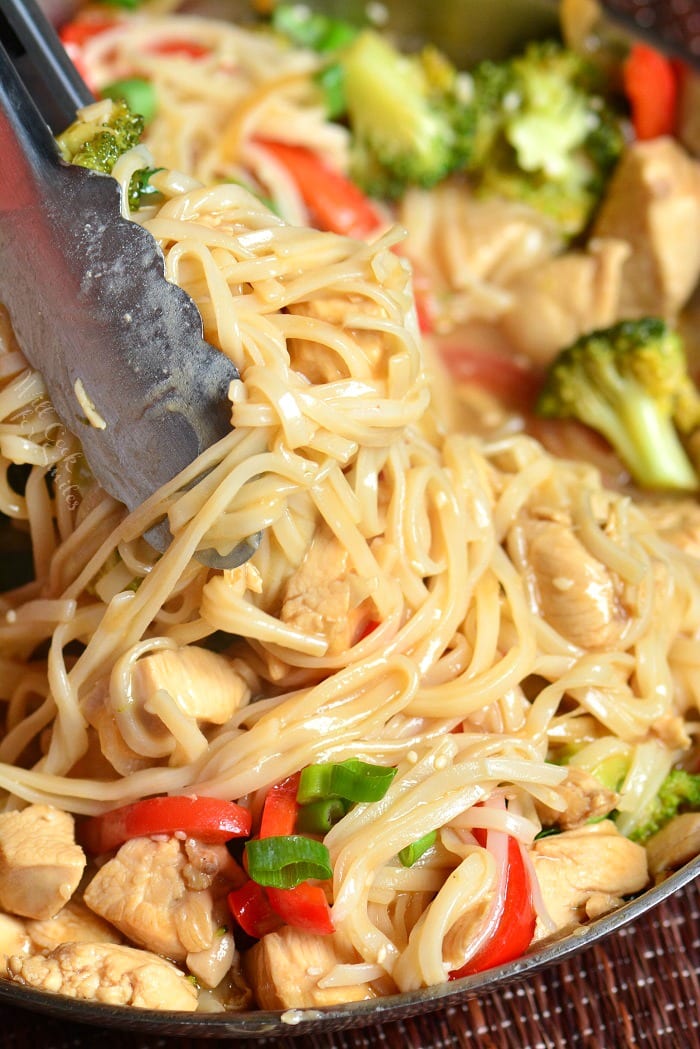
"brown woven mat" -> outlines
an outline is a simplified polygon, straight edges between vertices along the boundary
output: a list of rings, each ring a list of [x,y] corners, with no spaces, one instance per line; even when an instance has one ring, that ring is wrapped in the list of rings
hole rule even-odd
[[[202,1039],[163,1037],[89,1027],[29,1014],[17,1009],[0,1009],[0,1045],[9,1049],[185,1049],[214,1049],[220,1043],[243,1049],[308,1049],[492,1049],[624,1049],[637,1045],[653,1049],[700,1049],[700,883],[694,882],[641,919],[567,961],[506,989],[421,1017],[350,1031],[268,1041],[242,1039],[224,1043]]]

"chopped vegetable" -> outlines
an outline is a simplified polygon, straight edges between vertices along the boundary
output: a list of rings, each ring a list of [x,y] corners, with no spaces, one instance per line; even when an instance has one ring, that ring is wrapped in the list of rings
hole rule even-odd
[[[105,174],[111,174],[115,164],[121,156],[139,143],[144,125],[144,116],[132,113],[124,98],[111,99],[111,109],[106,112],[100,102],[83,110],[81,116],[56,138],[62,158],[67,162]],[[128,190],[129,204],[133,211],[139,208],[147,197],[155,197],[156,191],[150,184],[150,178],[158,169],[150,167],[139,169],[133,173]]]
[[[630,105],[635,134],[638,140],[647,140],[664,135],[671,135],[675,129],[678,98],[678,84],[672,62],[654,48],[642,43],[636,43],[632,47],[622,69],[624,89]]]
[[[133,114],[141,115],[146,125],[154,118],[157,107],[157,101],[155,89],[152,83],[144,78],[132,77],[118,80],[111,83],[102,88],[100,93],[102,97],[117,100],[123,100]]]
[[[290,835],[294,833],[298,810],[297,795],[300,777],[297,773],[272,786],[266,796],[262,814],[259,835],[262,838]]]
[[[348,812],[348,803],[340,798],[328,798],[308,803],[300,807],[297,819],[297,830],[309,833],[317,833],[324,834]]]
[[[700,775],[677,769],[671,771],[662,782],[659,792],[650,809],[642,815],[641,820],[628,835],[634,841],[644,843],[680,812],[700,810]]]
[[[207,843],[225,842],[232,838],[249,836],[251,829],[251,816],[249,811],[236,803],[205,796],[161,796],[142,800],[87,819],[80,828],[80,839],[86,850],[97,855],[114,850],[130,838],[164,834],[173,835],[179,832]]]
[[[232,913],[243,929],[251,935],[259,937],[277,927],[280,921],[322,935],[333,932],[333,925],[327,900],[322,887],[304,880],[310,878],[328,879],[332,874],[328,850],[321,842],[293,833],[299,809],[296,798],[300,777],[296,774],[285,779],[268,790],[262,812],[259,838],[249,840],[245,847],[245,857],[251,881],[229,894],[228,901]]]
[[[682,341],[662,320],[655,318],[619,322],[610,328],[586,333],[560,353],[551,365],[537,404],[537,411],[543,416],[560,418],[573,417],[593,428],[607,438],[638,483],[648,488],[697,490],[698,478],[680,440],[677,429],[688,433],[700,423],[700,397],[689,376]]]
[[[149,167],[137,170],[130,180],[128,196],[131,211],[136,210],[148,203],[154,203],[162,199],[162,195],[151,183],[151,176],[164,169]]]
[[[113,27],[118,23],[113,16],[99,16],[83,13],[62,26],[59,31],[59,38],[72,60],[76,58],[76,50],[82,48],[88,40]]]
[[[260,143],[288,172],[294,180],[305,203],[311,211],[314,222],[320,229],[361,239],[377,231],[382,222],[378,211],[358,187],[340,172],[330,168],[312,151],[303,147],[265,140]]]
[[[320,12],[316,12],[303,5],[297,4],[279,4],[274,7],[271,22],[273,28],[288,39],[292,44],[322,53],[336,51],[349,43],[358,33],[358,27],[344,20],[335,18]]]
[[[399,851],[398,857],[402,865],[406,867],[410,867],[429,849],[435,844],[437,836],[437,831],[430,831],[409,845]]]
[[[204,58],[210,54],[210,49],[202,45],[184,38],[174,38],[169,40],[165,40],[151,46],[150,50],[155,54],[166,55],[180,55],[187,58],[196,59]]]
[[[249,880],[240,888],[232,890],[227,897],[228,905],[232,915],[240,926],[249,936],[258,939],[280,927],[283,923],[282,918],[273,910],[264,888],[253,880]]]
[[[482,192],[499,195],[528,204],[552,218],[566,235],[575,235],[586,227],[623,149],[624,141],[619,119],[592,88],[592,76],[582,57],[552,41],[531,43],[522,54],[503,62],[483,61],[473,70],[473,92],[468,108],[471,119],[471,142],[466,165]]]
[[[397,771],[395,767],[377,765],[356,759],[349,759],[340,763],[317,764],[308,766],[302,771],[297,794],[297,799],[301,805],[317,799],[337,797],[352,802],[375,802],[384,797]]]
[[[270,904],[274,911],[288,924],[318,935],[327,935],[332,933],[334,929],[331,913],[323,887],[303,882],[293,888],[289,889],[267,888],[266,890]]]
[[[532,410],[542,385],[542,374],[529,360],[516,357],[511,353],[492,349],[476,348],[460,343],[447,341],[440,348],[440,354],[450,375],[458,382],[475,386],[490,393],[507,406],[527,411]]]
[[[324,880],[332,876],[329,853],[325,845],[313,838],[295,834],[248,840],[245,847],[246,866],[250,877],[260,885],[289,889],[310,878]]]
[[[506,883],[503,906],[495,931],[486,944],[463,966],[450,972],[450,979],[455,979],[489,969],[520,957],[531,943],[535,928],[536,918],[528,875],[518,842],[509,835],[508,843]]]
[[[432,47],[412,56],[401,53],[384,37],[369,28],[359,33],[337,58],[342,68],[347,114],[352,134],[352,178],[372,196],[394,198],[399,196],[411,185],[430,187],[461,166],[465,158],[470,118],[461,103],[459,75],[447,58]]]
[[[111,109],[105,112],[99,104],[87,107],[83,112],[86,116],[72,123],[57,139],[61,155],[66,162],[104,173],[110,174],[118,158],[139,143],[144,125],[143,117],[131,112],[124,100],[112,101]]]

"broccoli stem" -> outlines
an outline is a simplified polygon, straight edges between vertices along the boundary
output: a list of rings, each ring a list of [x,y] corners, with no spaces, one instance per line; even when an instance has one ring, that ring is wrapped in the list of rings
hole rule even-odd
[[[673,420],[660,413],[657,403],[649,396],[642,394],[621,401],[608,429],[600,428],[617,450],[637,481],[646,487],[663,489],[698,490],[698,477],[678,436]]]

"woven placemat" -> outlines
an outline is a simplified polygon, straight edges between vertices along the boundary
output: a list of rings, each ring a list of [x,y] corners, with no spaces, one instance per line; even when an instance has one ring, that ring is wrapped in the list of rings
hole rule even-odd
[[[243,1049],[368,1049],[372,1047],[399,1049],[626,1049],[637,1045],[650,1049],[700,1049],[700,883],[695,881],[634,923],[568,960],[512,986],[430,1014],[374,1027],[271,1041],[242,1039],[224,1043],[202,1039],[150,1036],[67,1023],[13,1009],[0,1009],[0,1045],[9,1049],[133,1049],[212,1049],[221,1043]]]

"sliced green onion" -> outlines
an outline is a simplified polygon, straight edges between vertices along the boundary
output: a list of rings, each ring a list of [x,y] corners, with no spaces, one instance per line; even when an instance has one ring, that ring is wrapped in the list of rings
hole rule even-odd
[[[290,5],[282,4],[275,7],[272,17],[272,24],[275,30],[287,37],[289,41],[299,46],[320,52],[334,51],[350,43],[359,32],[359,28],[346,21],[311,11],[301,5]]]
[[[325,833],[347,813],[349,804],[343,799],[334,797],[322,799],[301,806],[298,813],[296,824],[297,830],[309,833]]]
[[[146,125],[152,120],[157,110],[157,97],[154,85],[148,80],[136,77],[117,80],[102,88],[100,92],[101,96],[115,100],[123,100],[127,105],[132,113],[142,116]]]
[[[401,863],[405,867],[410,867],[435,843],[438,833],[434,830],[429,832],[409,845],[400,850],[398,857]]]
[[[336,119],[345,113],[347,106],[346,102],[344,70],[341,63],[332,63],[317,72],[314,76],[314,80],[322,93],[324,106],[328,119]]]
[[[317,840],[300,835],[285,835],[250,840],[246,843],[245,850],[248,873],[252,880],[261,885],[284,889],[292,888],[310,878],[324,880],[332,876],[329,852],[325,845]]]
[[[396,773],[396,768],[372,764],[356,759],[349,759],[341,763],[327,763],[311,765],[302,770],[297,796],[297,801],[302,805],[320,799],[338,797],[354,802],[373,802],[381,800],[386,793]]]

